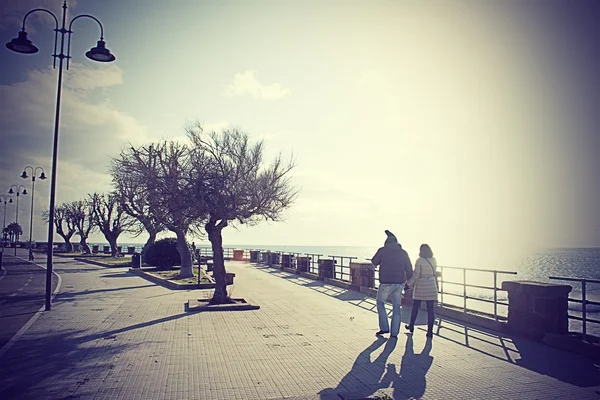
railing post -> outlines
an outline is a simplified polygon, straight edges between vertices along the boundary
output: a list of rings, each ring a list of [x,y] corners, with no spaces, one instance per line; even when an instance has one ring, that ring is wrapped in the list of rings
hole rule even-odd
[[[463,273],[463,312],[466,313],[467,309],[467,302],[466,283],[466,269],[464,268],[462,269]]]
[[[493,273],[493,277],[494,297],[494,318],[497,322],[498,318],[497,313],[497,271],[494,270]]]
[[[586,295],[586,280],[582,278],[581,282],[582,288],[582,338],[585,342],[586,338],[587,329],[586,324],[587,320],[586,313],[586,302],[587,304]]]
[[[444,290],[443,285],[444,281],[443,266],[440,266],[440,272],[441,276],[440,283],[440,293],[441,303],[442,307],[444,303],[443,298],[444,300],[443,294],[444,296]]]

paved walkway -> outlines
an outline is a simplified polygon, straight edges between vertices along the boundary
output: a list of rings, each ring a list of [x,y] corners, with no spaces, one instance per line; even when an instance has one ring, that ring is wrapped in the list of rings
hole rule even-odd
[[[262,306],[258,311],[183,313],[186,299],[210,296],[206,291],[171,291],[128,273],[126,268],[105,268],[63,260],[54,267],[62,278],[62,286],[51,311],[43,313],[0,359],[0,399],[272,399],[291,398],[314,399],[358,399],[375,394],[385,393],[395,399],[600,399],[600,372],[590,359],[521,339],[514,339],[447,321],[441,321],[433,341],[427,343],[422,325],[410,336],[402,331],[398,339],[377,339],[374,334],[377,330],[374,300],[364,295],[268,268],[235,262],[227,262],[228,270],[236,273],[233,294]]]

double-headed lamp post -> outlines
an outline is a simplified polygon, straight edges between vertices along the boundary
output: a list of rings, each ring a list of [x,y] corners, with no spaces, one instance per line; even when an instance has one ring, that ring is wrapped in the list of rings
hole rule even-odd
[[[11,197],[9,196],[4,195],[0,195],[0,203],[3,202],[4,204],[3,224],[2,233],[2,244],[0,254],[0,268],[2,265],[2,260],[5,244],[5,239],[6,217],[6,207],[7,203],[11,203],[13,202]]]
[[[11,186],[8,193],[10,194],[14,194],[16,193],[16,212],[15,222],[18,226],[18,216],[19,200],[20,194],[24,195],[28,194],[24,185],[16,185],[16,184]],[[15,241],[14,254],[16,257],[17,249],[17,244],[19,236],[18,233],[15,233]],[[16,192],[13,190],[13,188],[16,188]]]
[[[62,25],[60,29],[57,17],[48,9],[37,8],[30,11],[24,16],[22,28],[17,37],[6,44],[7,48],[18,53],[29,54],[36,54],[39,50],[27,37],[25,26],[26,20],[29,15],[38,11],[50,14],[54,19],[56,24],[55,31],[54,51],[52,55],[55,68],[57,58],[59,63],[56,108],[55,116],[50,195],[47,260],[46,279],[45,310],[51,310],[51,305],[53,240],[54,232],[53,225],[55,209],[55,203],[57,168],[60,108],[63,68],[63,60],[67,60],[66,67],[69,68],[70,50],[70,43],[73,23],[80,18],[90,18],[97,22],[100,28],[100,39],[95,46],[85,53],[86,57],[94,61],[103,62],[111,62],[115,60],[115,56],[106,48],[104,40],[103,26],[97,18],[87,14],[83,14],[73,17],[66,30],[67,1],[63,2]],[[60,33],[60,53],[57,54],[58,37]],[[65,35],[67,35],[67,46],[65,55]]]
[[[32,238],[33,216],[34,206],[34,194],[36,174],[39,169],[41,173],[38,178],[45,181],[46,177],[43,167],[36,167],[34,168],[30,166],[26,166],[23,171],[21,178],[25,179],[28,178],[27,171],[29,168],[31,171],[31,179],[32,183],[31,190],[31,207],[30,216],[29,239],[29,247],[28,258],[30,262],[33,259],[32,248],[33,241]]]

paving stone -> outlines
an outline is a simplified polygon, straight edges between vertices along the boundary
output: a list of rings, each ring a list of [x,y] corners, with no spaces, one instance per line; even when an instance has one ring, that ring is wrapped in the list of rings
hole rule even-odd
[[[397,340],[375,338],[378,329],[374,298],[281,271],[238,262],[227,262],[227,269],[236,274],[233,290],[235,297],[248,298],[260,306],[259,310],[243,311],[184,313],[183,305],[189,299],[209,296],[210,291],[189,290],[172,291],[127,273],[126,268],[105,268],[67,260],[58,261],[55,268],[63,280],[60,294],[55,299],[52,311],[43,313],[27,331],[0,359],[0,399],[70,398],[91,399],[329,399],[364,398],[382,392],[395,399],[494,399],[599,398],[600,372],[590,359],[533,342],[462,325],[448,320],[438,321],[433,342],[427,343],[423,326],[426,314],[421,315],[413,336],[402,332]],[[403,319],[407,321],[410,309],[403,309]]]

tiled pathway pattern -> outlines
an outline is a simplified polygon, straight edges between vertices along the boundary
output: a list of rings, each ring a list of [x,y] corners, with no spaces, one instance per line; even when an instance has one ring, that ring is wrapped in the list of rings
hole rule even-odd
[[[427,343],[422,325],[411,337],[402,330],[398,340],[377,339],[374,334],[377,329],[374,300],[361,294],[268,268],[228,261],[228,270],[236,273],[233,294],[261,306],[255,311],[184,313],[184,301],[209,296],[207,291],[171,291],[128,273],[126,268],[104,268],[71,261],[57,260],[56,270],[62,277],[61,293],[55,299],[52,311],[43,313],[27,331],[0,359],[0,399],[278,399],[282,398],[321,399],[358,399],[384,393],[396,399],[600,399],[600,370],[591,360],[525,340],[506,337],[444,320],[438,325],[433,341]],[[411,309],[404,309],[404,320]]]

